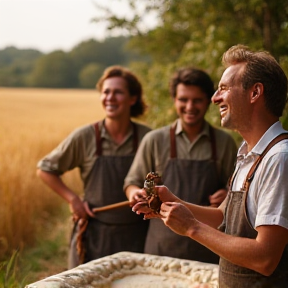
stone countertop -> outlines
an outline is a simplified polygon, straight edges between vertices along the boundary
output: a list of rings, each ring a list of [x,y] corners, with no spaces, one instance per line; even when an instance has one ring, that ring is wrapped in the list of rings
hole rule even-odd
[[[218,265],[169,257],[129,252],[120,252],[115,254],[85,263],[77,267],[49,277],[37,282],[27,285],[26,288],[106,288],[146,288],[150,287],[157,288],[185,288],[189,287],[194,288],[218,288]]]

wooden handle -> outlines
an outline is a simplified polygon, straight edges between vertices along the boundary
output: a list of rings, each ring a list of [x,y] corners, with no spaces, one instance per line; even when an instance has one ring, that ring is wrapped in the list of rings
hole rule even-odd
[[[122,207],[129,206],[130,202],[128,200],[126,201],[121,202],[108,205],[100,207],[93,208],[92,211],[95,213],[106,211],[113,209]]]

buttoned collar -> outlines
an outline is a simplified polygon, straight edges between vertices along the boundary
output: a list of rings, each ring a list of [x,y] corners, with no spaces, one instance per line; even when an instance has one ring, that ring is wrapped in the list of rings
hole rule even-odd
[[[287,132],[288,131],[284,130],[280,121],[278,121],[272,125],[263,135],[257,143],[252,149],[249,153],[247,153],[248,149],[248,144],[244,141],[241,145],[238,151],[237,158],[239,159],[247,157],[250,155],[261,155],[269,143],[280,134]]]
[[[99,128],[101,132],[100,131],[101,135],[101,138],[108,140],[113,142],[113,141],[110,135],[106,129],[105,126],[105,119],[99,123]],[[129,130],[125,138],[126,139],[123,143],[133,135],[133,127],[134,126],[130,125]]]
[[[204,126],[201,132],[199,133],[197,138],[199,139],[200,137],[205,136],[210,137],[209,129],[209,125],[207,121],[204,120]],[[176,123],[176,129],[175,134],[178,135],[182,133],[186,133],[185,132],[183,129],[182,124],[180,119],[179,118],[173,123]]]

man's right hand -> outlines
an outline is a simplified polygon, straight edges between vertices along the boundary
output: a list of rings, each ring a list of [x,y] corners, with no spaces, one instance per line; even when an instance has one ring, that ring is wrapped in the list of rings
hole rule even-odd
[[[94,214],[90,209],[87,202],[83,202],[79,197],[80,196],[75,195],[75,196],[71,201],[69,204],[71,213],[73,214],[73,219],[74,221],[78,221],[80,219],[86,219],[90,217],[94,217]]]

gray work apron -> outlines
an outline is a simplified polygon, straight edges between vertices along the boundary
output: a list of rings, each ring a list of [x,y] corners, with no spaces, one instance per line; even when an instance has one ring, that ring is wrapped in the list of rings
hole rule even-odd
[[[280,141],[288,138],[288,134],[281,134],[272,141],[270,143],[263,152],[257,159],[248,173],[241,189],[241,191],[232,191],[229,188],[228,197],[228,201],[225,210],[223,223],[220,225],[219,230],[227,234],[239,237],[243,237],[252,239],[256,239],[258,233],[252,226],[248,218],[246,204],[249,188],[259,164],[271,147]],[[281,288],[288,287],[288,247],[286,246],[279,264],[273,274],[268,277],[250,269],[233,264],[222,257],[220,260],[219,273],[219,287],[224,288]],[[237,172],[236,170],[230,181],[230,187],[231,187]]]
[[[96,219],[90,218],[86,229],[82,238],[85,254],[84,263],[105,256],[122,251],[143,252],[146,234],[149,221],[143,221],[143,217],[131,211],[131,207],[127,206],[96,214]],[[134,152],[132,155],[120,156],[103,156],[102,151],[101,138],[98,123],[95,124],[97,149],[96,153],[98,157],[94,164],[85,187],[85,191],[84,200],[89,203],[90,208],[99,207],[127,200],[123,189],[124,179],[131,165],[138,146],[138,141],[137,126],[133,122]],[[79,258],[76,251],[77,235],[77,228],[72,237],[69,261],[69,266],[72,267],[79,265]]]
[[[163,184],[169,188],[174,194],[185,201],[201,205],[210,205],[208,196],[213,194],[220,188],[224,188],[225,185],[221,186],[218,176],[216,164],[216,145],[213,127],[209,126],[211,142],[212,157],[208,160],[197,160],[177,159],[175,132],[176,128],[174,124],[170,130],[170,159],[164,170],[162,178]],[[172,231],[159,219],[151,219],[144,251],[145,253],[191,260],[213,263],[219,263],[219,257],[208,249],[190,238],[178,235]]]

